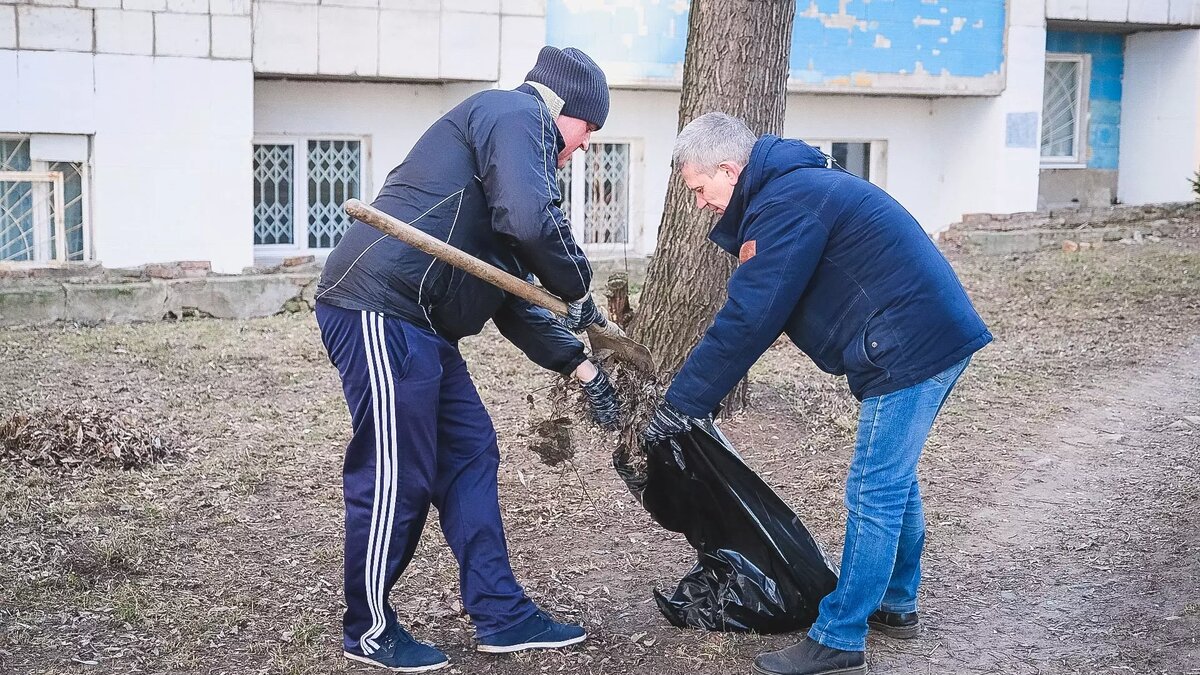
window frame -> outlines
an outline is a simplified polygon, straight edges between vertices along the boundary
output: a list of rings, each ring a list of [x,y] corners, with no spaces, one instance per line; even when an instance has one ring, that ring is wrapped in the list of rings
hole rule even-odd
[[[1041,154],[1042,140],[1042,127],[1039,123],[1039,140],[1038,145],[1040,168],[1045,169],[1087,169],[1087,132],[1089,124],[1089,98],[1091,55],[1086,53],[1046,52],[1045,62],[1077,62],[1078,95],[1076,102],[1076,120],[1074,154],[1070,156],[1054,157]],[[1046,102],[1043,96],[1040,115],[1043,122],[1046,112]]]
[[[628,219],[625,243],[595,244],[585,243],[586,152],[575,151],[571,155],[570,212],[565,214],[570,221],[572,234],[589,258],[600,259],[611,259],[627,255],[630,251],[639,252],[643,235],[644,221],[641,199],[641,185],[644,154],[643,139],[625,136],[592,136],[588,145],[623,144],[629,147],[627,203]]]
[[[64,220],[60,233],[58,224],[52,222],[50,226],[56,231],[55,240],[62,234],[61,257],[57,251],[53,257],[42,250],[43,257],[35,260],[25,261],[0,261],[0,267],[42,267],[91,262],[95,261],[95,253],[93,245],[93,220],[91,210],[91,170],[92,140],[90,135],[87,139],[87,157],[79,161],[31,159],[28,173],[37,177],[32,180],[36,191],[48,190],[50,194],[39,197],[38,201],[43,204],[37,208],[42,209],[49,200],[53,200],[55,209],[60,209]],[[65,216],[65,188],[67,177],[65,173],[51,170],[50,164],[66,162],[77,166],[80,179],[81,201],[81,244],[80,259],[72,260],[66,246],[67,242]],[[23,140],[31,146],[36,133],[0,133],[0,140]],[[60,173],[60,180],[45,180],[44,175]],[[49,246],[49,239],[45,240],[40,246]],[[51,218],[48,211],[43,217]]]
[[[869,175],[869,182],[881,188],[886,189],[887,178],[888,140],[879,138],[849,137],[835,137],[831,136],[812,140],[806,139],[805,142],[832,158],[832,144],[837,143],[865,143],[870,145],[870,154],[868,167]]]
[[[312,255],[323,258],[331,252],[333,248],[309,248],[308,243],[308,141],[355,141],[360,143],[359,182],[361,189],[360,199],[366,200],[372,193],[369,168],[371,155],[370,136],[358,134],[255,134],[252,138],[250,157],[253,177],[254,145],[289,145],[293,147],[292,192],[293,244],[253,244],[256,258],[268,258],[299,254]],[[251,241],[255,238],[251,221]],[[250,211],[253,216],[254,207],[252,203]]]

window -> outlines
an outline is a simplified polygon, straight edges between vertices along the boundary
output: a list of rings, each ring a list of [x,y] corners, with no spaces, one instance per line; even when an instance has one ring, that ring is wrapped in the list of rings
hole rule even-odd
[[[1087,64],[1084,54],[1047,54],[1045,67],[1043,109],[1041,132],[1041,157],[1043,166],[1081,166],[1084,162],[1085,121],[1084,116],[1086,93],[1085,87]]]
[[[254,186],[253,233],[255,246],[268,249],[332,249],[339,241],[351,222],[341,209],[345,201],[363,195],[363,141],[351,139],[264,139],[253,146],[253,174]]]
[[[80,261],[90,258],[90,244],[85,219],[86,162],[37,160],[37,152],[31,152],[31,136],[17,137],[0,137],[0,225],[0,262],[21,262]],[[66,241],[65,250],[59,251],[60,237]],[[80,140],[86,155],[86,137],[76,137]]]
[[[809,144],[832,157],[837,164],[852,174],[883,187],[886,173],[886,141],[816,140],[808,140]]]
[[[631,144],[618,142],[591,143],[585,154],[574,153],[570,163],[558,172],[558,185],[563,199],[561,208],[570,220],[577,240],[591,252],[622,252],[631,242],[631,195],[633,154]]]

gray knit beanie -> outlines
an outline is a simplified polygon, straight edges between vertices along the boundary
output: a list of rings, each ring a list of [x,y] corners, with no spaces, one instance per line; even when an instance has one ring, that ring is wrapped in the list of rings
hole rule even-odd
[[[544,46],[540,52],[536,63],[525,79],[542,84],[555,92],[564,102],[561,114],[584,120],[593,124],[598,128],[603,126],[609,111],[609,91],[605,75],[599,66],[583,52],[574,48],[559,49],[552,46]]]

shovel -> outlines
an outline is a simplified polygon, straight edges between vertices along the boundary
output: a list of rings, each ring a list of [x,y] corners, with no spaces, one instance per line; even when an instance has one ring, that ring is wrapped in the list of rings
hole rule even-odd
[[[344,211],[352,217],[371,226],[380,231],[529,302],[565,318],[568,311],[566,302],[542,289],[472,256],[436,238],[357,199],[350,199],[344,205]],[[629,338],[617,324],[607,320],[605,326],[591,325],[586,328],[593,351],[608,350],[619,361],[649,376],[656,375],[656,367],[652,354],[645,346]]]

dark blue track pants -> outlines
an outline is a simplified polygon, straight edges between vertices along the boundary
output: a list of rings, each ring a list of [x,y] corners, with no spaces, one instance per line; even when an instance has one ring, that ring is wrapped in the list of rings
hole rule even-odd
[[[378,648],[380,635],[397,621],[388,601],[389,593],[413,556],[431,504],[437,508],[443,533],[458,562],[463,605],[472,618],[479,638],[491,635],[524,620],[537,611],[511,572],[498,502],[497,487],[498,449],[495,431],[456,346],[433,333],[396,318],[317,303],[316,314],[325,347],[338,370],[352,419],[353,435],[347,447],[343,470],[345,509],[345,585],[344,646],[369,654]]]

